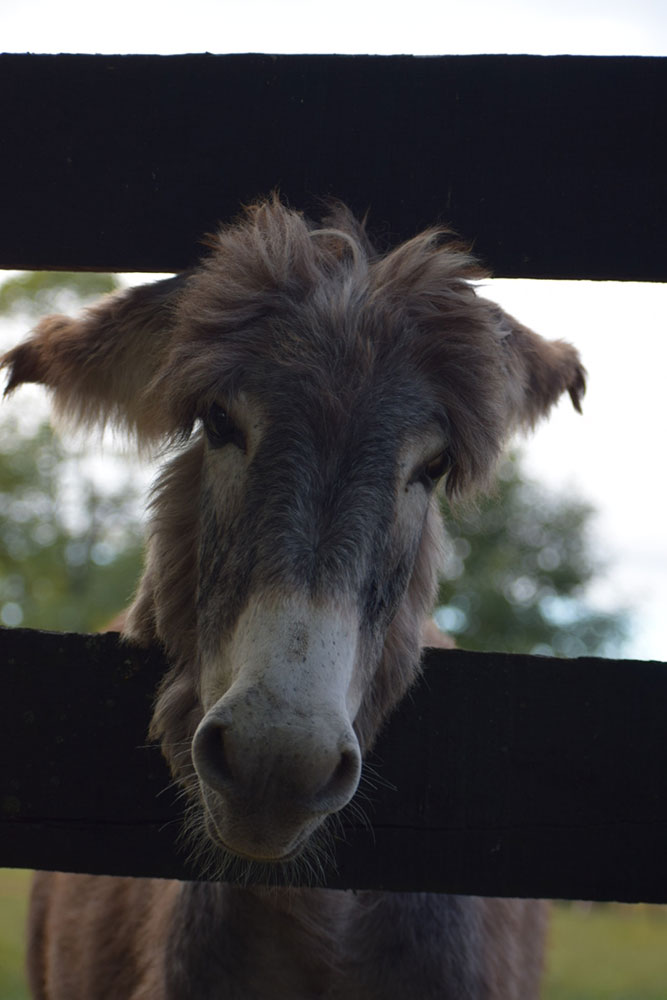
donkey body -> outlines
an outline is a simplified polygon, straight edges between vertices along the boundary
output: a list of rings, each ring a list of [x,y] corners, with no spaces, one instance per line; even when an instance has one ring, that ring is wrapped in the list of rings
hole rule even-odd
[[[351,801],[359,781],[363,755],[385,719],[418,675],[422,635],[434,598],[442,547],[436,488],[441,479],[451,497],[464,496],[488,484],[501,448],[513,429],[532,426],[567,390],[578,409],[585,377],[575,349],[561,342],[546,342],[476,294],[470,280],[482,275],[474,261],[440,231],[428,231],[383,256],[375,253],[362,227],[340,206],[320,229],[274,199],[250,207],[238,224],[220,230],[198,270],[108,299],[78,320],[51,316],[40,323],[30,339],[5,356],[10,389],[31,380],[52,389],[56,411],[80,424],[116,422],[146,444],[170,442],[175,451],[156,484],[145,570],[123,631],[136,642],[161,642],[172,666],[157,692],[151,730],[190,801],[189,834],[209,882],[189,883],[39,873],[31,909],[29,972],[35,998],[142,998],[435,998],[525,1000],[538,995],[545,921],[542,903],[419,894],[345,893],[319,889],[239,887],[249,869],[257,882],[270,882],[272,869],[314,865],[327,821]]]

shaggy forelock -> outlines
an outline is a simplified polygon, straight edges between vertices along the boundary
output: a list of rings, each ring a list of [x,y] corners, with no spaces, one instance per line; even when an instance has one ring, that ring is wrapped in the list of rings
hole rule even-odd
[[[502,442],[505,421],[502,342],[493,332],[493,316],[488,303],[477,297],[469,280],[483,276],[477,264],[444,230],[430,230],[383,256],[376,254],[359,223],[341,206],[331,221],[336,223],[318,228],[274,199],[251,208],[238,224],[222,229],[212,242],[212,252],[200,270],[191,275],[176,305],[172,348],[148,392],[161,400],[173,429],[188,433],[201,410],[214,398],[232,399],[241,388],[261,393],[268,382],[279,410],[281,392],[293,402],[296,384],[306,406],[326,408],[331,426],[374,381],[408,385],[397,373],[410,373],[413,390],[432,397],[433,419],[448,420],[454,466],[446,488],[455,496],[483,483],[493,467]]]

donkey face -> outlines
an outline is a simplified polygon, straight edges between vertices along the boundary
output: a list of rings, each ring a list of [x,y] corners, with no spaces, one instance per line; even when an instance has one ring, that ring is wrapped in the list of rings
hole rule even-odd
[[[419,629],[432,597],[432,568],[438,554],[436,526],[425,532],[426,518],[437,519],[432,492],[449,465],[448,432],[436,399],[416,372],[408,380],[397,365],[363,357],[369,346],[359,329],[337,359],[344,337],[332,330],[329,304],[325,311],[266,318],[258,337],[271,356],[236,359],[233,390],[218,367],[215,378],[215,398],[202,413],[196,588],[198,693],[204,715],[194,736],[193,758],[205,802],[209,833],[227,847],[259,859],[291,856],[323,816],[342,807],[356,790],[360,767],[360,740],[367,740],[369,706],[359,713],[365,698],[378,698],[373,684],[388,630],[409,587],[423,536],[429,537],[425,586],[415,580],[412,613],[403,625],[403,642],[413,647],[408,674],[393,678],[393,698],[401,696],[418,662]],[[302,344],[303,368],[281,350],[286,325]]]
[[[441,479],[452,496],[469,492],[487,482],[503,443],[514,427],[532,425],[567,389],[577,407],[585,384],[576,351],[564,343],[547,343],[477,296],[468,279],[480,274],[467,254],[430,231],[383,257],[375,255],[359,225],[341,208],[327,229],[317,229],[275,200],[252,207],[238,225],[219,232],[209,258],[194,272],[108,300],[79,321],[55,317],[42,322],[30,340],[6,355],[10,390],[23,381],[41,381],[53,389],[57,409],[81,422],[117,420],[146,441],[171,439],[178,450],[157,483],[146,569],[127,622],[127,634],[142,641],[160,640],[173,665],[158,694],[151,731],[161,742],[173,771],[200,805],[206,835],[219,849],[253,860],[282,861],[297,855],[324,817],[344,807],[358,786],[362,752],[418,672],[421,627],[433,601],[440,554],[440,525],[435,490]]]

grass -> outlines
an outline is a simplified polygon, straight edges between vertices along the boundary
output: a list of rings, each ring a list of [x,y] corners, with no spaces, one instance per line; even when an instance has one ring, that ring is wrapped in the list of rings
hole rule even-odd
[[[542,1000],[664,1000],[667,996],[667,908],[655,906],[595,905],[589,908],[570,904],[556,904],[553,909],[551,939],[547,975]]]
[[[553,911],[548,967],[542,1000],[667,1000],[667,907],[617,905],[584,907],[576,904],[555,904]],[[24,930],[30,872],[0,869],[0,1000],[30,1000],[23,972],[24,950]]]
[[[27,908],[27,897],[31,873],[23,870],[0,869],[0,1000],[28,1000],[29,996],[24,974],[25,924]]]

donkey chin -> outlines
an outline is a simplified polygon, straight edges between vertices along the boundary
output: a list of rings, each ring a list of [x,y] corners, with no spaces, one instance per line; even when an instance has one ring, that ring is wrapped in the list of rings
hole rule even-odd
[[[202,877],[239,884],[274,885],[319,885],[327,869],[335,865],[332,832],[340,822],[338,811],[324,809],[313,814],[313,806],[276,797],[274,801],[252,802],[241,796],[224,796],[202,783],[200,778],[198,794],[189,809],[184,835],[190,849],[190,860]]]
[[[202,789],[205,828],[210,841],[227,854],[250,863],[283,864],[291,862],[299,856],[315,831],[327,815],[313,817],[304,812],[301,817],[291,809],[288,823],[284,815],[278,818],[262,809],[261,813],[251,808],[250,804],[241,802],[236,806],[207,789]]]

